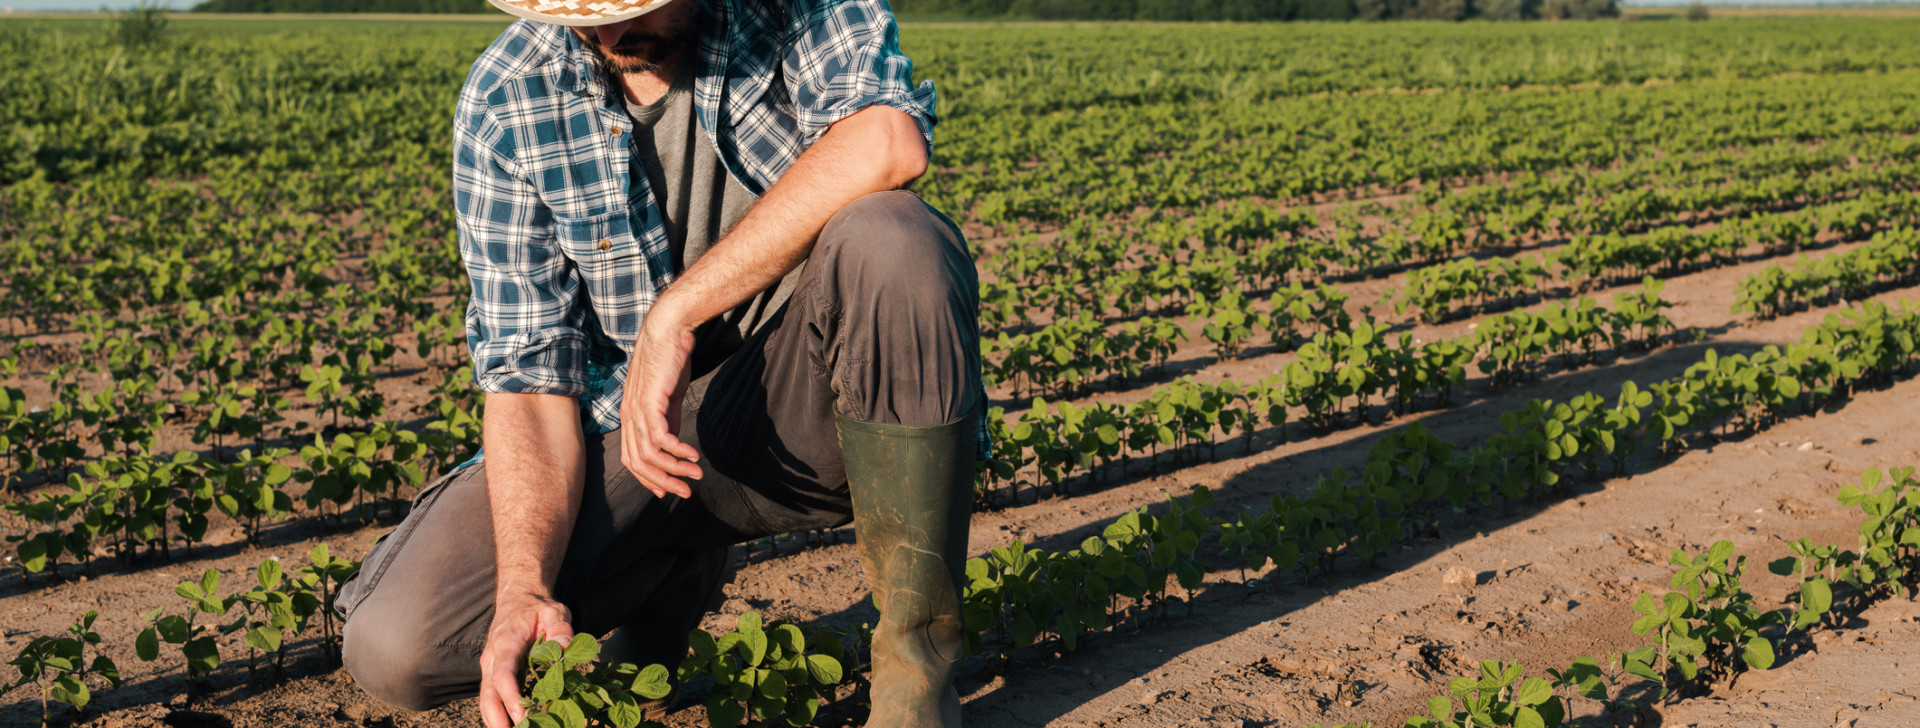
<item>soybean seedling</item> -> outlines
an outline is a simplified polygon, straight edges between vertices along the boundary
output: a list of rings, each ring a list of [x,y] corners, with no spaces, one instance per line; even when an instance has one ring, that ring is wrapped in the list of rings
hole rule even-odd
[[[100,644],[101,637],[91,629],[98,615],[97,611],[89,611],[67,630],[67,636],[39,636],[30,641],[15,658],[7,663],[19,669],[19,677],[12,684],[0,685],[0,696],[27,685],[36,685],[40,688],[41,720],[43,727],[51,721],[50,702],[63,703],[80,712],[92,700],[87,681],[88,675],[97,675],[116,688],[121,681],[116,665],[106,655],[96,655],[89,664],[85,657],[86,646]]]

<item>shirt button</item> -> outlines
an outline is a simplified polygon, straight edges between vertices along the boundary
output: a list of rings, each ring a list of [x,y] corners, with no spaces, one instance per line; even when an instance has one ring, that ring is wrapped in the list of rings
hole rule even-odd
[[[611,245],[610,241],[606,239],[601,239],[597,245],[598,249],[602,251],[606,251],[610,249]]]
[[[610,132],[611,136],[616,138],[620,137],[623,133],[623,129],[618,126],[612,127]]]

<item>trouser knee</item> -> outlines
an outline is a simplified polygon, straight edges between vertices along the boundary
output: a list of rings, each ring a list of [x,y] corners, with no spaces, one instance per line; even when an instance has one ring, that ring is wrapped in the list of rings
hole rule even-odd
[[[912,193],[897,190],[868,194],[843,207],[822,230],[821,242],[833,248],[835,276],[846,298],[870,297],[884,306],[922,308],[944,313],[956,299],[964,302],[969,313],[977,310],[977,275],[963,238],[947,219]],[[857,306],[860,301],[847,299],[842,305]]]
[[[478,649],[432,645],[411,637],[408,631],[388,623],[364,618],[371,615],[362,614],[342,627],[342,655],[345,668],[359,687],[373,697],[393,707],[416,712],[429,710],[477,692],[478,670]]]
[[[910,192],[892,191],[867,195],[843,207],[823,230],[816,251],[820,289],[809,293],[818,297],[816,327],[829,335],[822,350],[833,368],[839,412],[856,420],[915,425],[948,423],[972,411],[983,395],[979,387],[978,283],[974,265],[960,233],[947,219]]]

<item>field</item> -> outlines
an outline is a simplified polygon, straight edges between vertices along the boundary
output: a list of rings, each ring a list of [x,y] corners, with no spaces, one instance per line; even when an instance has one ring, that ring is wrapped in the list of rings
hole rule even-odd
[[[1893,15],[1721,21],[1431,25],[908,24],[901,43],[941,94],[934,167],[915,189],[962,224],[977,255],[999,458],[980,470],[966,595],[972,648],[960,685],[970,726],[1634,725],[1920,725],[1910,666],[1920,654],[1920,503],[1909,467],[1920,463],[1920,302],[1920,19]],[[455,245],[447,133],[455,90],[500,25],[475,22],[176,20],[159,45],[124,45],[93,19],[0,20],[0,568],[0,682],[0,725],[107,726],[475,726],[471,700],[415,715],[373,702],[334,663],[335,625],[322,605],[420,487],[472,455],[484,396],[473,389],[462,324],[467,282]],[[681,667],[690,687],[668,725],[861,723],[861,627],[875,618],[848,529],[751,543],[724,607],[703,625],[718,643]],[[600,669],[611,697],[553,689],[541,698],[556,727],[586,713],[630,727],[624,701],[656,690],[663,673]],[[555,652],[552,675],[583,670]]]

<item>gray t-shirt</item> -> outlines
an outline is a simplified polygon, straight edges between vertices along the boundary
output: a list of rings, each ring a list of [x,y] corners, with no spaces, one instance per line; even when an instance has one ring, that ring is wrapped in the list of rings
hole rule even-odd
[[[633,140],[640,163],[633,170],[636,185],[643,173],[666,221],[676,265],[682,273],[742,219],[757,199],[729,175],[695,116],[692,87],[694,59],[687,58],[668,93],[650,105],[638,105],[627,99],[626,106],[634,121]],[[734,352],[786,302],[804,266],[804,262],[772,288],[762,292],[697,330],[693,369],[696,376],[710,370]]]

